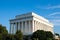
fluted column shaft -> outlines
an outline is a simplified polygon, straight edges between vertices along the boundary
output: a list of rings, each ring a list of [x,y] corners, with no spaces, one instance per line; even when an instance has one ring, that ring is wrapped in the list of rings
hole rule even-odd
[[[31,21],[29,21],[28,31],[30,34],[31,30]]]
[[[25,26],[24,30],[25,28],[24,32],[26,35],[27,30],[27,21],[25,21],[25,25],[24,28]]]
[[[33,30],[32,28],[33,32],[35,31],[34,26],[34,20],[32,20],[32,24]]]
[[[18,22],[18,30],[20,30],[20,22]]]
[[[22,21],[21,31],[23,32],[23,23]]]

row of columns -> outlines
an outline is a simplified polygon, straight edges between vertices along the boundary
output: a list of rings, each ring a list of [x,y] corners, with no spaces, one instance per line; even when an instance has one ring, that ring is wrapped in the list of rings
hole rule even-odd
[[[34,20],[34,31],[41,30],[42,28],[42,24],[41,26],[40,22]]]
[[[28,34],[26,33],[30,34],[32,31],[32,21],[24,21],[20,22],[10,23],[10,32],[11,34],[15,34],[17,30],[22,30],[20,31],[24,34]]]
[[[39,22],[35,20],[34,21],[34,31],[40,30],[49,31],[53,32],[53,28],[50,26]]]
[[[18,30],[20,30],[24,33],[22,34],[28,34],[26,33],[30,34],[36,31],[37,30],[41,30],[50,31],[54,31],[51,29],[53,28],[49,26],[39,22],[34,20],[30,21],[24,21],[20,22],[10,23],[10,33],[13,34]]]

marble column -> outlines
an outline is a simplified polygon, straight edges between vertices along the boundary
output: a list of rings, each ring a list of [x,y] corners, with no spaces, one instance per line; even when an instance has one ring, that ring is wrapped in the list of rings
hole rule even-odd
[[[38,30],[40,30],[39,25],[40,25],[38,21]]]
[[[32,20],[32,29],[33,27],[32,31],[34,32],[35,31],[34,26],[34,20]]]
[[[31,26],[30,24],[30,34],[31,34],[33,30],[32,25],[32,19],[30,22]]]
[[[23,32],[23,23],[22,21],[21,31]]]
[[[18,22],[18,30],[20,30],[20,22]]]
[[[25,35],[27,32],[27,21],[25,21],[25,29],[24,27],[25,31],[24,29]]]
[[[14,22],[14,34],[16,33],[15,29],[16,31],[16,26]]]
[[[40,22],[41,26],[41,30],[43,30],[42,22],[41,24]]]
[[[22,27],[22,26],[20,21],[20,32]]]
[[[42,30],[42,27],[40,22],[40,30]]]
[[[28,32],[30,35],[31,31],[31,21],[28,21],[29,26],[28,27]]]
[[[35,23],[35,32],[38,28],[38,25],[36,20]]]
[[[34,21],[34,26],[35,24],[34,29],[36,32],[36,21]]]
[[[11,27],[11,33],[14,34],[14,22]]]
[[[16,21],[15,26],[15,32],[17,32],[17,31],[18,27],[17,29],[18,25],[17,26],[18,23]]]
[[[40,28],[41,26],[39,21],[39,23],[39,30],[41,30]]]
[[[26,29],[28,29],[26,31],[29,35],[29,20],[25,23],[27,23],[26,27],[27,25]]]

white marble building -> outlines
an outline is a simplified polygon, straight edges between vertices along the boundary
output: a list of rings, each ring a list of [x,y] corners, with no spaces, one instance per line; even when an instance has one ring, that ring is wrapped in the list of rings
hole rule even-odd
[[[14,18],[16,19],[11,19],[10,22],[10,33],[13,34],[18,30],[21,30],[24,35],[28,35],[31,34],[37,30],[41,30],[54,32],[53,31],[53,25],[46,19],[41,16],[38,15],[33,12],[30,12],[25,14],[19,15],[18,15]]]

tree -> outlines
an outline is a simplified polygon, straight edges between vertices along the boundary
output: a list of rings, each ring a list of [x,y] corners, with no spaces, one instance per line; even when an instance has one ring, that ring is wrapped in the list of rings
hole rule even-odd
[[[32,40],[45,40],[46,34],[45,36],[45,31],[41,30],[37,30],[37,31],[33,33],[32,38]]]
[[[21,31],[17,31],[15,35],[15,38],[18,40],[23,40],[23,35]]]
[[[8,33],[8,32],[5,26],[0,25],[0,38],[1,40],[5,40]]]
[[[47,39],[45,40],[52,39],[53,39],[53,34],[49,31],[44,32],[46,33],[46,37]]]
[[[49,31],[38,30],[33,33],[31,38],[33,39],[31,40],[53,40],[53,34]]]
[[[8,34],[6,40],[17,40],[13,37],[15,36],[11,34]]]
[[[8,34],[8,32],[5,26],[0,25],[0,33],[4,34]]]
[[[0,40],[3,40],[3,37],[1,33],[0,34]]]

